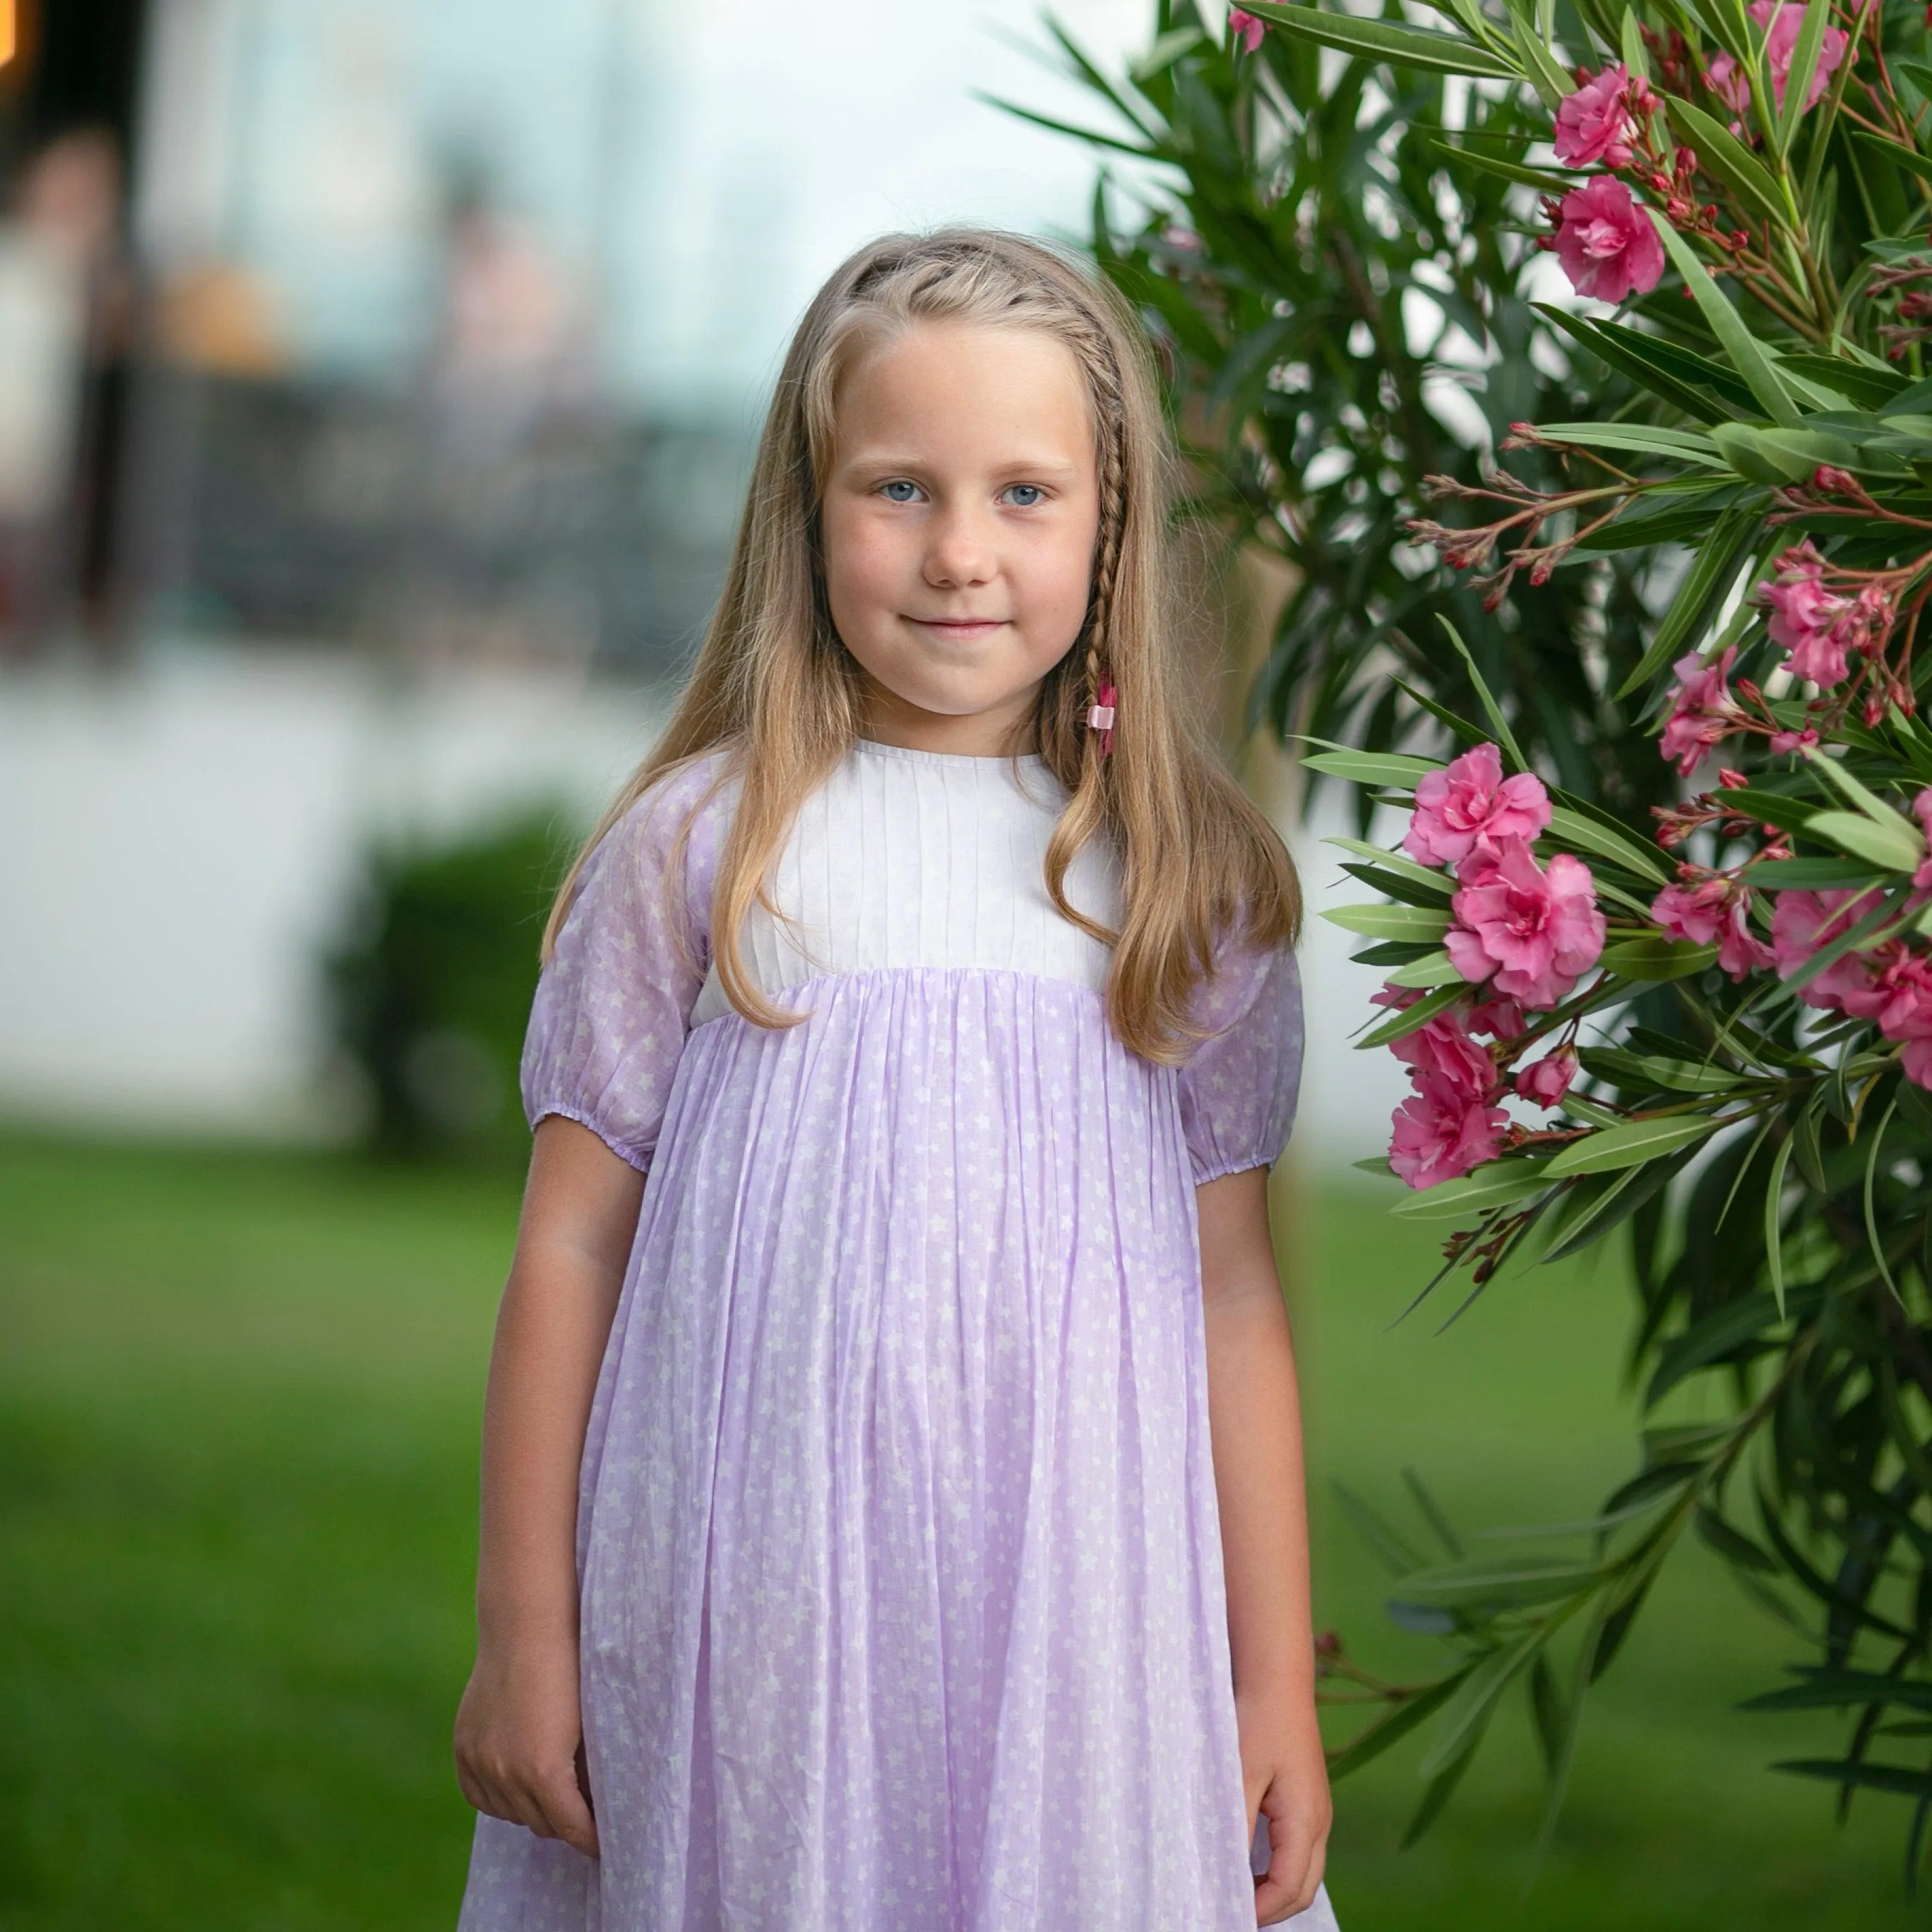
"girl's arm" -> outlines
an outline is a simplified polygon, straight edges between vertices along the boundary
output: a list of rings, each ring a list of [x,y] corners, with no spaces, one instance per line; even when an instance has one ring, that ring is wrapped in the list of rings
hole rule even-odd
[[[1268,1815],[1271,1857],[1268,1875],[1256,1881],[1257,1923],[1268,1925],[1307,1908],[1322,1876],[1331,1813],[1324,1761],[1316,1712],[1304,1478],[1297,1378],[1289,1324],[1274,1258],[1268,1215],[1267,1170],[1258,1168],[1220,1178],[1197,1189],[1205,1320],[1211,1442],[1220,1513],[1238,1719],[1250,1832],[1258,1809]]]
[[[454,1748],[459,1784],[472,1806],[596,1856],[598,1843],[581,1765],[575,1538],[579,1472],[590,1405],[638,1222],[644,1178],[585,1126],[554,1114],[538,1124],[513,1263],[498,1316],[484,1415],[477,1661],[456,1719]]]

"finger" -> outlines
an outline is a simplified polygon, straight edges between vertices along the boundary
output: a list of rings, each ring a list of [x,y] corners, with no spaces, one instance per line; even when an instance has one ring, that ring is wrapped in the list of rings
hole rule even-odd
[[[1268,1874],[1256,1879],[1257,1924],[1263,1925],[1278,1923],[1306,1910],[1313,1900],[1319,1883],[1323,1860],[1324,1836],[1312,1819],[1298,1816],[1286,1810],[1282,1794],[1271,1790],[1269,1796],[1281,1810],[1270,1810],[1264,1800],[1264,1814],[1268,1818],[1270,1860]]]
[[[542,1835],[559,1839],[586,1856],[597,1856],[597,1836],[591,1808],[578,1784],[574,1764],[548,1775],[532,1787],[532,1795],[544,1821]]]

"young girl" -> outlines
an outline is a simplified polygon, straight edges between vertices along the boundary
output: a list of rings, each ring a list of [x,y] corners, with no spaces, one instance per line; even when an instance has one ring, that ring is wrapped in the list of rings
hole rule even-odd
[[[560,896],[523,1070],[536,1149],[487,1396],[478,1660],[456,1726],[459,1778],[480,1818],[461,1926],[468,1932],[1230,1932],[1300,1915],[1309,1932],[1333,1925],[1319,1884],[1330,1810],[1316,1718],[1295,1372],[1267,1225],[1265,1174],[1289,1131],[1300,1054],[1294,879],[1282,846],[1186,724],[1162,569],[1168,457],[1154,383],[1132,316],[1058,254],[1012,236],[962,230],[878,242],[842,266],[807,312],[777,386],[727,589],[665,738],[613,808]]]

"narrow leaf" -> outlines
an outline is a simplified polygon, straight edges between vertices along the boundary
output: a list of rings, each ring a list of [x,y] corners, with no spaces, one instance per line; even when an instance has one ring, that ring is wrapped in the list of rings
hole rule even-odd
[[[1793,1153],[1796,1137],[1795,1133],[1784,1138],[1774,1157],[1765,1198],[1763,1228],[1768,1270],[1779,1318],[1785,1316],[1785,1281],[1782,1250],[1783,1192],[1786,1169]]]
[[[1657,208],[1646,210],[1667,251],[1721,345],[1767,413],[1777,422],[1796,427],[1800,415],[1761,344],[1708,273],[1696,253]]]
[[[1706,1116],[1678,1116],[1633,1122],[1619,1127],[1602,1130],[1567,1147],[1551,1160],[1549,1171],[1551,1178],[1608,1172],[1641,1164],[1691,1145],[1730,1121],[1724,1118]]]
[[[1523,79],[1521,67],[1460,36],[1324,10],[1314,6],[1276,4],[1273,0],[1257,0],[1246,10],[1289,34],[1367,59],[1426,71],[1513,80]]]
[[[1473,1220],[1484,1210],[1523,1199],[1548,1184],[1545,1173],[1546,1157],[1524,1156],[1489,1163],[1470,1174],[1424,1190],[1416,1190],[1390,1210],[1405,1220]]]
[[[1466,644],[1445,614],[1438,620],[1462,659],[1478,698],[1507,758],[1518,772],[1530,769],[1497,702],[1490,691]]]

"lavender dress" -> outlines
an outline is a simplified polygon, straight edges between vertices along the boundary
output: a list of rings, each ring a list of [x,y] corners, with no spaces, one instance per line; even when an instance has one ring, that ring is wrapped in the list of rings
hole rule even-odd
[[[1052,910],[1040,865],[1064,795],[1042,763],[937,755],[862,742],[803,809],[773,882],[789,924],[754,913],[744,950],[757,983],[809,1018],[783,1031],[749,1024],[725,1001],[708,961],[710,887],[736,794],[713,758],[661,781],[598,849],[536,998],[523,1070],[527,1112],[580,1121],[647,1176],[638,1234],[589,1424],[579,1512],[584,1716],[602,1862],[487,1816],[478,1822],[461,1932],[1246,1932],[1254,1922],[1209,1437],[1194,1186],[1278,1156],[1292,1121],[1301,1048],[1298,982],[1287,952],[1230,961],[1207,995],[1220,1033],[1178,1072],[1141,1060],[1112,1037],[1101,995],[1107,952]],[[1118,903],[1111,862],[1090,849],[1069,877],[1073,902],[1106,920]],[[1315,1932],[1333,1925],[1324,1898],[1294,1924]]]

